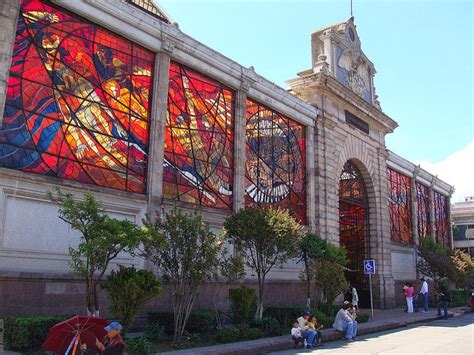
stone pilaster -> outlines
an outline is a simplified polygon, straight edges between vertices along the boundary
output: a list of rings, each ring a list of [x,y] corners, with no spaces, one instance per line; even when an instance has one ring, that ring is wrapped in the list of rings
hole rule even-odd
[[[315,151],[314,145],[315,135],[314,131],[314,127],[307,125],[305,135],[306,133],[306,199],[308,226],[311,232],[316,232],[316,214],[315,210],[316,204],[316,200],[315,191],[316,187],[315,164],[315,160],[313,159],[313,155]]]
[[[418,228],[418,207],[416,201],[417,201],[416,194],[416,178],[419,168],[417,167],[414,172],[414,176],[410,179],[412,193],[411,194],[412,216],[412,225],[413,243],[416,245],[420,244],[419,243]]]
[[[429,190],[429,208],[431,217],[430,222],[431,237],[435,240],[436,240],[436,229],[435,218],[434,197],[434,181],[435,177],[433,175],[431,182]]]
[[[11,62],[14,41],[15,39],[16,24],[19,12],[19,0],[3,0],[0,5],[0,129],[2,126],[4,109],[6,97],[6,91]]]
[[[455,192],[454,187],[451,187],[450,192],[448,198],[447,208],[448,216],[448,229],[450,244],[450,248],[454,248],[453,233],[453,225],[451,213],[451,202],[452,194]],[[468,245],[470,243],[469,239],[468,241]]]
[[[150,118],[150,136],[149,144],[147,184],[148,202],[147,213],[151,214],[160,209],[161,205],[163,185],[162,183],[163,177],[164,145],[165,131],[165,124],[167,112],[168,89],[169,81],[170,54],[174,48],[164,41],[162,50],[156,54],[154,71],[151,113]]]
[[[235,107],[234,138],[234,170],[233,193],[233,208],[235,212],[245,207],[245,203],[244,199],[245,195],[246,147],[246,104],[248,87],[245,84],[240,87],[244,90],[239,90],[236,92]]]

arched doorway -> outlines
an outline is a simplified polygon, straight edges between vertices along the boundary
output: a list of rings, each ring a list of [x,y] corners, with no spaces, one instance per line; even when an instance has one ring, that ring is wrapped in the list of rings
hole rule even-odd
[[[369,294],[368,283],[363,272],[363,260],[370,256],[368,245],[369,221],[369,204],[366,186],[364,179],[359,169],[353,162],[349,160],[345,164],[339,180],[339,213],[340,235],[340,244],[346,248],[348,256],[350,260],[349,269],[346,273],[347,280],[357,288],[360,300],[359,304],[364,307],[369,305]]]

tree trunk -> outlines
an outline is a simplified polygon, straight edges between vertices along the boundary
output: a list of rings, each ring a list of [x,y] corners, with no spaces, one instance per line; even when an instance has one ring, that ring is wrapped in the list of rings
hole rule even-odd
[[[260,275],[261,274],[257,273],[258,279],[258,298],[257,307],[255,315],[255,319],[260,321],[263,317],[263,308],[264,304],[263,303],[264,289],[264,285],[265,277]]]
[[[93,274],[88,274],[86,282],[86,293],[87,311],[87,315],[90,316],[99,316],[99,313],[97,301],[97,294],[96,287]]]
[[[304,259],[305,270],[306,272],[306,294],[307,298],[306,305],[306,310],[310,311],[311,309],[311,278],[308,261],[306,257]]]

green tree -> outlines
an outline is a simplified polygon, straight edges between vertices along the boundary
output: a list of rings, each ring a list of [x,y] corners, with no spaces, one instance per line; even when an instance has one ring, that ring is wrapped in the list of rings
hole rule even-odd
[[[298,256],[298,248],[302,233],[302,227],[299,222],[289,215],[288,211],[277,209],[247,208],[239,211],[228,217],[224,224],[224,227],[231,241],[241,253],[248,267],[252,268],[256,272],[258,281],[258,293],[257,308],[255,318],[262,319],[263,311],[264,287],[267,274],[275,265],[281,265],[289,259]]]
[[[133,267],[128,267],[120,266],[118,271],[112,271],[107,280],[102,286],[107,292],[110,302],[110,311],[116,317],[121,320],[123,328],[123,332],[126,333],[128,329],[133,322],[139,312],[144,309],[145,305],[162,293],[162,285],[152,272],[144,270],[137,270]]]
[[[140,229],[130,221],[111,218],[107,215],[100,202],[90,193],[84,194],[84,200],[76,201],[71,194],[64,194],[58,189],[55,194],[48,192],[49,199],[59,205],[58,212],[58,217],[80,233],[78,248],[69,247],[68,252],[71,258],[70,267],[75,274],[85,278],[86,284],[86,299],[88,315],[99,316],[99,303],[97,295],[97,287],[101,282],[110,262],[122,252],[133,253],[139,244],[143,235]]]
[[[225,244],[225,240],[211,232],[208,224],[203,223],[201,216],[196,213],[192,215],[182,213],[175,209],[165,215],[164,219],[158,218],[154,220],[148,219],[144,222],[148,235],[143,244],[143,256],[147,257],[160,269],[163,278],[168,284],[172,292],[172,302],[174,314],[174,342],[180,342],[199,290],[202,284],[206,281],[215,279],[225,263],[222,257]],[[232,258],[226,259],[230,263]]]
[[[316,298],[323,304],[332,304],[335,298],[341,292],[347,287],[347,283],[344,273],[345,267],[349,262],[345,248],[337,246],[323,239],[315,233],[307,232],[302,238],[299,246],[300,250],[300,261],[303,261],[305,268],[301,275],[301,279],[305,282],[307,297],[307,308],[311,309],[312,292]],[[316,297],[316,289],[321,292],[321,297]]]

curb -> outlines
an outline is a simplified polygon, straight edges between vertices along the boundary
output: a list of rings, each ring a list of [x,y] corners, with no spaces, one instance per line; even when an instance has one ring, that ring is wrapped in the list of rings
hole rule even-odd
[[[278,337],[264,338],[255,340],[212,346],[197,348],[193,348],[182,350],[162,353],[169,355],[187,355],[200,354],[223,355],[256,355],[264,353],[284,350],[288,350],[294,348],[294,343],[288,335]],[[388,330],[405,327],[413,324],[429,322],[440,319],[438,315],[406,322],[396,322],[377,324],[363,323],[358,330],[358,335],[363,335]],[[341,339],[341,333],[332,329],[322,330],[324,342],[334,341]],[[463,310],[457,309],[456,313],[450,312],[448,317],[456,317],[471,312],[467,309]]]

